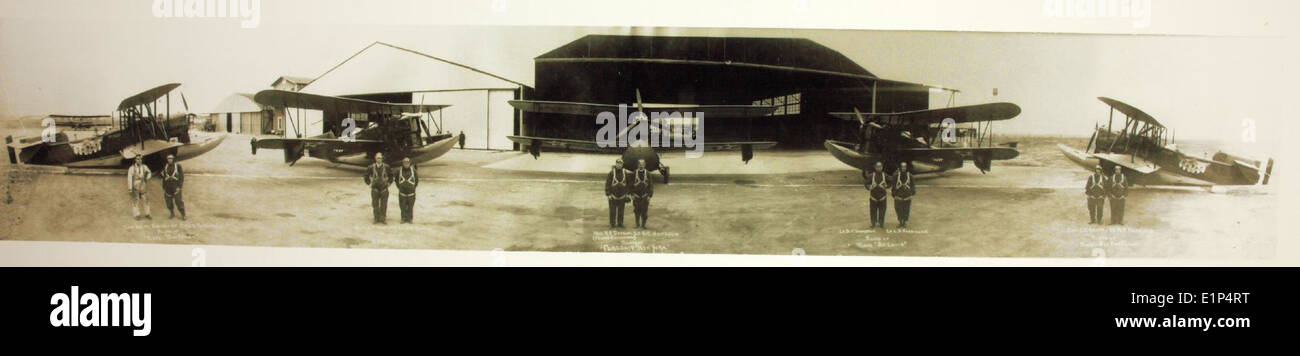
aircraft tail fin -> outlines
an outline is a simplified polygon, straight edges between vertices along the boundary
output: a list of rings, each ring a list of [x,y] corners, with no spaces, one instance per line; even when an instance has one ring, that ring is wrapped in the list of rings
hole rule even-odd
[[[302,142],[292,141],[284,142],[284,147],[283,151],[284,155],[284,162],[292,166],[300,159],[304,156],[305,146]]]
[[[5,137],[5,142],[9,160],[11,164],[17,164],[17,155],[14,148],[10,145],[13,141],[13,137],[10,135]]]
[[[973,155],[973,160],[975,165],[982,173],[986,173],[991,170],[992,156],[991,152],[978,152]]]
[[[539,140],[530,140],[528,147],[528,151],[536,160],[540,156],[541,148],[543,142]]]
[[[1271,171],[1273,168],[1274,162],[1273,158],[1269,158],[1267,162],[1265,170],[1262,176],[1261,185],[1267,185],[1271,176]]]

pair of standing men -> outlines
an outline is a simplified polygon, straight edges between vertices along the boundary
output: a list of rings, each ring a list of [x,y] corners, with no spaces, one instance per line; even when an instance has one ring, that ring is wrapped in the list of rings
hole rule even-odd
[[[1094,174],[1089,177],[1085,186],[1085,191],[1090,218],[1090,224],[1099,224],[1103,223],[1104,207],[1107,199],[1110,199],[1111,211],[1110,225],[1123,225],[1123,220],[1127,191],[1129,183],[1121,168],[1115,167],[1115,173],[1109,176],[1105,175],[1101,164],[1094,167]]]
[[[132,200],[132,210],[135,220],[146,219],[152,219],[147,190],[147,183],[152,177],[152,171],[143,163],[142,157],[137,156],[127,173],[128,191]],[[174,154],[167,154],[167,163],[164,167],[162,174],[165,204],[169,212],[169,219],[175,218],[175,211],[179,211],[181,220],[185,220],[185,207],[182,198],[182,191],[184,179],[183,168],[176,162]]]
[[[387,201],[389,196],[388,187],[395,181],[398,188],[399,204],[401,211],[401,223],[412,223],[416,189],[419,183],[418,174],[416,168],[411,162],[410,158],[403,158],[401,167],[397,168],[395,174],[390,166],[384,162],[382,153],[376,153],[375,162],[367,168],[367,172],[365,176],[365,182],[371,189],[371,197],[374,220],[374,224],[386,224]]]
[[[605,192],[609,205],[609,223],[611,228],[622,227],[625,206],[629,199],[632,201],[637,228],[645,228],[648,220],[648,211],[650,200],[653,196],[653,185],[644,160],[638,160],[637,170],[631,172],[631,178],[628,171],[624,167],[623,159],[617,159],[615,164],[607,175],[605,186]]]
[[[869,193],[869,209],[871,224],[871,228],[884,227],[888,201],[888,195],[892,194],[900,228],[905,228],[910,218],[911,199],[915,194],[915,186],[910,169],[910,165],[906,162],[901,163],[899,168],[893,176],[884,173],[882,162],[875,162],[874,169],[870,174],[863,170],[863,176],[866,180],[864,184]]]

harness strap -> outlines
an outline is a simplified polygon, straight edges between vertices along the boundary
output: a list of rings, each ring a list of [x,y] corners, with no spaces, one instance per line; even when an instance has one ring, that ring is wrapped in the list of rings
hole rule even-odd
[[[621,170],[623,169],[611,169],[612,177],[612,185],[617,186],[624,186],[626,183],[626,173]],[[620,174],[622,176],[620,179]]]
[[[1105,188],[1103,187],[1102,186],[1102,179],[1098,178],[1095,176],[1091,177],[1090,178],[1090,187],[1093,188]]]
[[[640,185],[648,182],[648,171],[644,170],[638,170],[634,175],[635,180],[634,184]]]
[[[410,169],[412,175],[408,176],[405,176],[406,168],[399,169],[398,182],[400,184],[406,183],[410,184],[414,184],[415,172],[414,168]]]
[[[885,179],[882,174],[878,176],[876,173],[872,173],[871,178],[871,183],[868,189],[874,189],[877,187],[883,187],[884,183],[885,183]]]
[[[172,164],[165,167],[163,172],[164,180],[177,180],[178,169],[179,165]],[[171,171],[169,173],[167,168],[171,168]]]
[[[906,184],[904,184],[903,175],[899,174],[901,175],[896,179],[897,186],[899,187],[906,186],[910,186],[911,174],[909,173],[907,174],[906,175]]]

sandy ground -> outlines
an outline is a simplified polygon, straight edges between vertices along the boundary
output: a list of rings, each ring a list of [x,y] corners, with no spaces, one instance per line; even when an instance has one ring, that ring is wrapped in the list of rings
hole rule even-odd
[[[153,221],[131,220],[124,176],[108,174],[54,174],[5,165],[0,239],[276,246],[479,250],[582,251],[689,253],[789,254],[797,250],[819,255],[1092,257],[1273,258],[1277,241],[1277,196],[1266,189],[1235,190],[1225,194],[1191,190],[1137,189],[1129,196],[1127,226],[1115,227],[1088,225],[1081,185],[1087,173],[1068,164],[1052,146],[1057,142],[1086,139],[1020,138],[1022,157],[997,164],[987,176],[972,167],[920,180],[909,229],[867,231],[865,191],[855,170],[821,168],[835,165],[834,159],[820,151],[771,153],[785,162],[805,162],[809,169],[777,174],[686,174],[675,163],[673,184],[657,186],[648,230],[608,228],[602,176],[594,174],[534,172],[486,168],[513,160],[533,159],[520,152],[455,151],[423,167],[414,225],[396,224],[399,214],[395,192],[389,203],[390,225],[371,225],[368,193],[358,169],[305,159],[292,168],[282,163],[278,150],[249,155],[248,136],[235,135],[209,154],[185,162],[188,221],[168,220],[157,180],[152,186]],[[739,163],[738,155],[725,153],[717,159]],[[895,219],[892,205],[888,217],[892,229]],[[562,159],[564,155],[543,155],[543,159]],[[625,225],[633,225],[629,205]]]

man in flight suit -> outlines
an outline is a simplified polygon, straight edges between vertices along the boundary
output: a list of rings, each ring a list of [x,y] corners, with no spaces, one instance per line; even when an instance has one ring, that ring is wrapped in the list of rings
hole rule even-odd
[[[1117,166],[1114,173],[1109,181],[1108,198],[1110,199],[1111,215],[1111,225],[1123,225],[1123,221],[1125,204],[1129,184],[1122,168]]]
[[[605,194],[609,203],[609,220],[611,228],[623,226],[623,219],[625,207],[628,200],[628,190],[627,171],[624,167],[624,163],[621,158],[616,160],[610,171],[607,175],[605,186]]]
[[[185,206],[182,197],[182,192],[184,177],[183,168],[176,162],[173,154],[167,154],[167,163],[162,172],[164,195],[165,204],[169,212],[169,219],[175,218],[175,212],[179,211],[180,215],[180,220],[184,221],[186,219]]]
[[[374,163],[368,167],[365,177],[365,182],[371,189],[371,196],[374,219],[374,224],[386,224],[386,216],[387,200],[389,196],[388,187],[393,181],[390,171],[389,165],[384,162],[382,153],[376,153]]]
[[[653,184],[648,173],[645,160],[638,160],[638,166],[633,175],[633,183],[631,189],[633,200],[634,213],[637,227],[642,229],[646,228],[646,223],[648,219],[648,209],[653,192]]]
[[[1094,173],[1089,177],[1085,186],[1085,193],[1087,197],[1087,205],[1090,217],[1090,224],[1101,224],[1103,217],[1106,191],[1109,179],[1103,172],[1101,165],[1097,165],[1094,169]]]
[[[411,159],[408,157],[402,159],[402,166],[398,168],[396,176],[396,182],[399,192],[399,204],[401,211],[401,223],[412,223],[413,219],[413,210],[418,182],[418,176],[415,166],[411,164]]]
[[[915,187],[909,167],[909,163],[902,162],[896,174],[892,192],[896,213],[899,223],[899,228],[905,228],[910,217],[910,212],[911,200],[915,193]]]
[[[132,210],[134,219],[138,220],[143,219],[151,219],[150,207],[147,192],[147,184],[152,172],[142,161],[142,156],[136,156],[134,163],[128,170],[127,178],[128,180],[128,190],[132,200]]]
[[[883,171],[883,163],[878,161],[874,165],[874,171],[869,174],[865,171],[862,173],[865,180],[864,186],[869,190],[869,209],[871,217],[871,228],[879,227],[883,228],[885,225],[885,219],[887,207],[888,189],[888,180],[886,175]]]

